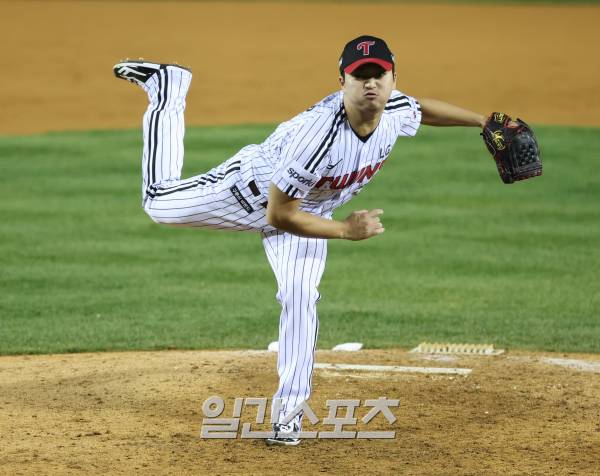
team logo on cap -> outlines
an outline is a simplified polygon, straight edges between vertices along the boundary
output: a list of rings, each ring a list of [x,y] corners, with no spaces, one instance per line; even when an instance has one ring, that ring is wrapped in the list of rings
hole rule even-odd
[[[368,56],[370,52],[370,47],[374,45],[376,41],[364,41],[357,44],[357,50],[362,50],[363,54],[363,56]]]

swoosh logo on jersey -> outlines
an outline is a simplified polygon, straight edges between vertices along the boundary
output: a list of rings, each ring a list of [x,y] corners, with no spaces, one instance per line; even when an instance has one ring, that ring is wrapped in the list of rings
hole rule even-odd
[[[329,170],[333,169],[336,166],[344,160],[342,159],[340,160],[334,164],[329,164],[325,167]]]

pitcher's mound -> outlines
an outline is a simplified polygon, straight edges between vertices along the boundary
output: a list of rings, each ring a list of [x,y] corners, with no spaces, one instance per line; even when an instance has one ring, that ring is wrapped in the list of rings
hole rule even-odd
[[[600,366],[598,356],[514,353],[491,357],[414,354],[400,350],[363,350],[355,353],[317,352],[318,367],[313,376],[313,396],[309,403],[319,422],[312,426],[305,415],[304,431],[333,432],[334,426],[323,421],[330,415],[326,400],[360,400],[353,413],[359,424],[343,424],[342,431],[395,431],[394,439],[309,439],[297,447],[267,448],[262,440],[241,438],[243,423],[251,423],[251,430],[269,430],[269,424],[256,425],[257,406],[246,405],[242,408],[239,426],[234,439],[201,439],[204,401],[212,395],[222,398],[225,406],[221,418],[232,418],[235,397],[269,397],[269,408],[277,382],[274,353],[251,351],[171,351],[0,357],[0,410],[2,417],[0,460],[5,474],[61,474],[79,470],[92,473],[213,474],[281,474],[282,467],[305,474],[323,473],[340,474],[396,474],[403,469],[415,474],[541,473],[600,473],[600,418]],[[397,420],[391,424],[381,413],[367,424],[360,421],[370,410],[365,401],[383,397],[401,402],[390,411]],[[424,373],[423,368],[471,370],[467,373]],[[346,408],[338,409],[338,418],[346,417]]]

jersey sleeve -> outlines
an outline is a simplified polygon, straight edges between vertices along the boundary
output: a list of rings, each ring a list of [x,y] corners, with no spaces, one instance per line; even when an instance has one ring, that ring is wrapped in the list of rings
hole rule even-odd
[[[320,179],[327,162],[325,158],[345,117],[342,108],[335,113],[320,113],[312,114],[298,126],[292,138],[281,151],[281,158],[271,180],[280,190],[292,198],[304,198]]]
[[[421,123],[422,114],[420,104],[415,98],[396,91],[395,91],[387,102],[384,112],[390,115],[397,129],[398,136],[415,136]]]

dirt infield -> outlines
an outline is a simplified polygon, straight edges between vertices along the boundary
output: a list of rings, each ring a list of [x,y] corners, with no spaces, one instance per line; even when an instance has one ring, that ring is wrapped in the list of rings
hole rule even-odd
[[[497,357],[458,357],[442,360],[391,350],[353,353],[317,352],[317,363],[345,362],[426,367],[456,367],[473,369],[469,376],[315,370],[312,408],[321,422],[327,416],[326,399],[363,399],[382,396],[400,399],[400,407],[391,410],[398,420],[392,425],[380,415],[367,425],[347,426],[343,430],[397,431],[394,440],[307,440],[297,448],[267,448],[263,441],[240,439],[226,440],[200,439],[204,399],[215,394],[225,399],[224,417],[231,417],[234,397],[269,397],[275,386],[275,354],[252,352],[182,351],[3,357],[0,361],[0,464],[3,474],[73,474],[77,473],[140,474],[282,474],[281,468],[289,468],[284,474],[556,474],[600,474],[600,360],[597,356],[533,355],[513,352]],[[583,370],[548,364],[545,357],[585,359],[588,364],[578,364]],[[330,432],[333,426],[320,423],[306,428]],[[255,414],[243,412],[241,422],[252,422]],[[361,419],[368,411],[361,406],[355,414]]]
[[[370,4],[367,10],[361,3],[263,3],[46,1],[2,2],[0,19],[0,44],[4,45],[0,59],[0,111],[0,134],[18,134],[51,130],[138,127],[145,104],[144,95],[112,78],[111,66],[125,56],[178,61],[193,68],[195,76],[188,103],[187,119],[190,124],[224,124],[280,121],[298,113],[337,88],[337,60],[344,42],[356,35],[367,32],[385,37],[398,58],[399,89],[416,96],[431,96],[481,111],[503,110],[541,124],[600,124],[600,95],[596,92],[600,79],[600,57],[595,49],[600,42],[600,7],[453,6]]]

